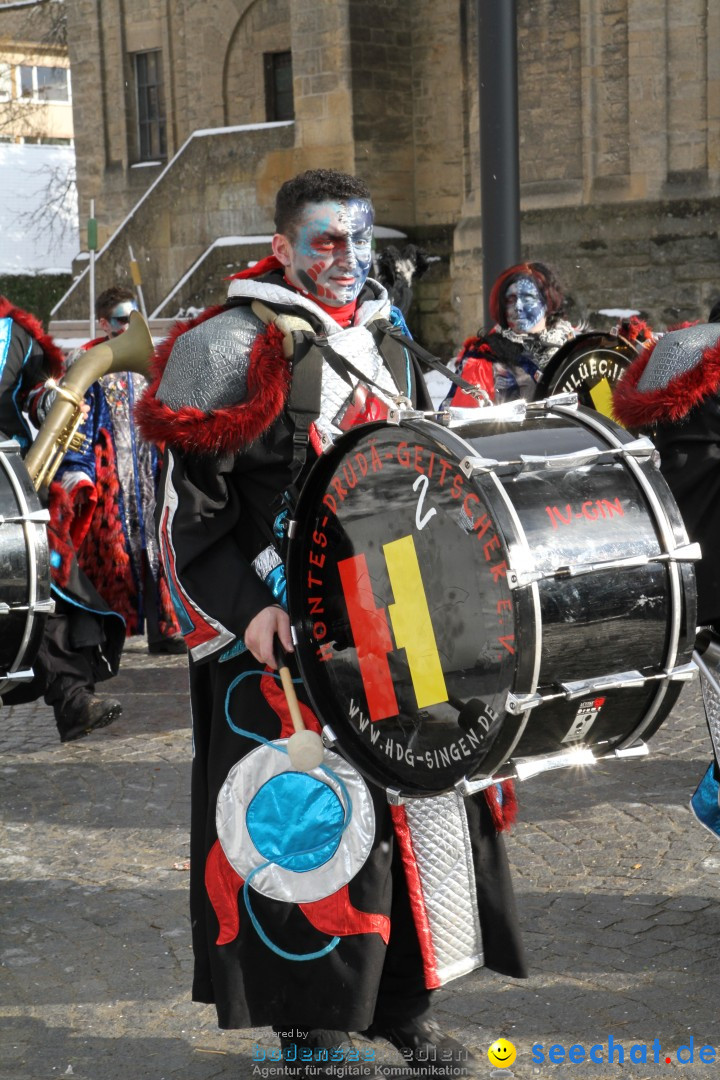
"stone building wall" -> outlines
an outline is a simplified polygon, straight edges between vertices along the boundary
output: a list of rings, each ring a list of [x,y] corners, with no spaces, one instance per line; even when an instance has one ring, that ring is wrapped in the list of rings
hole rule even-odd
[[[463,188],[462,167],[464,154],[463,105],[463,88],[466,74],[463,70],[461,28],[456,4],[420,0],[412,9],[412,33],[414,125],[414,180],[416,207],[416,225],[422,227],[442,227],[457,221],[461,209]]]
[[[356,171],[371,183],[378,216],[400,228],[415,223],[413,145],[415,112],[412,91],[412,53],[408,45],[407,4],[399,0],[349,0],[350,57],[352,69],[353,114],[353,136]]]
[[[720,7],[712,0],[681,0],[674,4],[659,4],[652,0],[518,0],[518,27],[522,257],[550,261],[577,302],[577,311],[585,317],[602,307],[633,307],[647,311],[658,324],[707,315],[707,296],[720,293],[720,251],[715,212],[720,183],[717,132],[720,128],[720,50],[714,47],[720,28]],[[458,341],[476,328],[482,319],[482,232],[479,201],[479,154],[471,150],[467,155],[470,175],[462,211],[454,233],[450,270]],[[470,51],[477,47],[472,11],[469,19]],[[477,98],[477,72],[473,73],[471,96]],[[470,131],[477,131],[476,111],[471,118]]]
[[[173,170],[163,175],[134,210],[124,229],[113,237],[96,262],[96,293],[115,283],[131,286],[126,247],[130,240],[142,275],[144,297],[149,315],[159,306],[177,283],[218,237],[230,237],[237,233],[236,223],[242,221],[249,236],[272,234],[273,201],[258,201],[257,175],[285,152],[289,161],[292,155],[292,124],[247,129],[244,133],[222,131],[192,138],[178,157]],[[88,308],[88,282],[86,275],[76,283],[55,317],[63,319],[82,318]],[[208,262],[209,272],[214,274],[218,261]]]
[[[479,324],[483,310],[476,0],[244,0],[75,0],[68,6],[71,56],[76,87],[75,115],[82,217],[94,195],[105,239],[157,177],[163,167],[133,161],[132,53],[147,47],[162,49],[170,158],[195,129],[263,122],[262,52],[292,49],[295,121],[288,138],[266,140],[252,175],[257,206],[269,208],[277,185],[295,170],[322,165],[356,171],[371,181],[379,223],[400,229],[438,258],[416,289],[414,331],[446,356]],[[717,238],[713,217],[720,188],[720,9],[716,0],[517,0],[518,30],[522,255],[553,262],[583,315],[610,306],[643,308],[659,322],[701,315],[717,278]],[[219,207],[200,211],[197,192],[182,167],[162,183],[182,217],[186,197],[204,223],[191,242],[185,237],[167,245],[170,272],[183,274],[182,262],[223,218],[230,231],[248,233],[247,191],[234,201],[232,154],[212,187]],[[169,234],[178,239],[183,231],[177,224]]]
[[[232,31],[224,58],[221,45],[218,49],[218,63],[223,63],[223,112],[225,125],[260,123],[266,122],[263,54],[291,50],[289,0],[263,0],[250,6]]]

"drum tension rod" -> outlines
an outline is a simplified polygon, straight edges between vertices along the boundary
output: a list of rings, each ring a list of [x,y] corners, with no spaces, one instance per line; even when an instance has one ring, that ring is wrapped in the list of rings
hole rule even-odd
[[[528,411],[538,412],[542,412],[550,410],[556,407],[577,410],[579,402],[577,393],[573,392],[562,393],[542,399],[527,402]]]
[[[538,692],[518,695],[508,692],[505,708],[508,713],[516,715],[546,703],[561,699],[572,701],[587,695],[614,689],[631,689],[653,681],[685,682],[693,679],[698,668],[692,661],[669,670],[648,674],[633,670],[586,680],[571,681],[560,684],[561,689],[553,693],[542,694]]]
[[[3,615],[20,612],[29,612],[36,613],[53,614],[55,610],[55,601],[51,598],[31,604],[19,605],[9,605],[4,602],[0,602],[0,615]]]
[[[507,573],[507,579],[510,589],[520,588],[539,581],[575,577],[604,570],[630,568],[657,562],[695,562],[701,558],[701,550],[699,544],[693,543],[680,546],[670,552],[661,552],[654,554],[631,556],[619,559],[578,564],[574,566],[567,565],[555,567],[545,571],[530,571],[512,570]]]
[[[599,463],[604,459],[611,461],[624,457],[632,457],[639,460],[651,460],[655,462],[657,451],[649,439],[642,437],[620,447],[591,447],[565,454],[549,455],[533,455],[521,454],[518,459],[499,460],[480,456],[468,455],[460,463],[460,468],[469,477],[476,473],[485,473],[501,469],[513,469],[518,473],[530,470],[539,471],[543,469],[569,470]]]
[[[28,522],[42,524],[50,522],[50,512],[46,509],[32,511],[27,514],[20,514],[9,516],[4,516],[0,515],[0,525],[9,524],[14,524]]]
[[[470,423],[474,428],[477,424],[522,422],[526,419],[527,409],[527,402],[521,399],[497,405],[465,408],[452,406],[440,412],[433,414],[441,424],[451,429],[458,428],[466,428]]]
[[[604,458],[614,460],[624,457],[632,457],[638,460],[660,460],[655,446],[650,439],[643,436],[621,446],[613,447],[589,447],[565,454],[549,455],[532,455],[520,454],[520,460],[524,466],[566,469],[574,468],[597,462]]]
[[[599,463],[604,459],[611,461],[624,457],[632,457],[639,460],[652,460],[654,464],[658,456],[653,443],[645,436],[619,447],[590,447],[564,454],[548,455],[533,455],[521,454],[518,459],[500,460],[469,455],[460,462],[460,468],[469,478],[475,473],[484,473],[498,469],[512,468],[519,472],[547,469],[567,470]]]
[[[620,747],[615,749],[608,754],[600,756],[605,759],[615,757],[620,759],[647,756],[649,753],[649,746],[644,742],[640,741],[630,746],[625,748]]]
[[[34,678],[35,672],[31,669],[24,669],[0,675],[0,684],[8,682],[23,681],[30,681]]]
[[[429,415],[424,412],[412,409],[389,408],[386,419],[387,423],[397,426],[406,421],[424,419]],[[430,413],[431,416],[435,414]]]
[[[464,778],[455,785],[455,789],[464,797],[476,794],[502,779],[513,778],[522,781],[543,773],[561,768],[589,766],[603,760],[631,758],[645,756],[650,752],[646,743],[641,741],[627,748],[618,748],[606,753],[597,753],[598,747],[592,748],[580,746],[567,750],[531,758],[510,759],[501,769],[498,775],[476,779]]]

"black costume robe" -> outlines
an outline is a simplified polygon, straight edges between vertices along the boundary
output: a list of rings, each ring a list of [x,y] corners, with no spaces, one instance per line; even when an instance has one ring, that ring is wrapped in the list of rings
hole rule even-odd
[[[216,307],[182,328],[157,353],[154,380],[136,413],[145,436],[166,446],[158,505],[160,544],[179,619],[189,648],[194,744],[191,839],[191,913],[195,959],[194,1000],[216,1003],[220,1026],[363,1030],[377,1017],[404,1019],[427,1010],[428,988],[436,985],[411,899],[384,790],[368,784],[362,812],[353,819],[368,855],[352,878],[324,900],[297,903],[252,890],[252,913],[243,875],[230,864],[218,837],[218,798],[223,805],[229,772],[250,753],[265,752],[244,731],[273,741],[291,733],[287,709],[272,672],[262,671],[240,642],[250,619],[280,598],[272,574],[261,581],[260,556],[274,551],[274,530],[283,492],[292,486],[297,431],[287,404],[293,370],[283,354],[283,335],[273,324],[265,325],[246,306],[257,295],[269,308],[306,318],[316,331],[296,336],[296,352],[332,336],[331,321],[313,304],[291,291],[278,273],[239,286],[238,306]],[[468,849],[472,848],[473,903],[482,929],[484,962],[497,970],[520,977],[524,970],[506,856],[485,797],[466,800]],[[359,299],[356,326],[372,310],[375,336],[382,356],[390,307],[383,289],[369,280]],[[430,403],[416,363],[407,353],[395,371],[395,389],[426,408]],[[320,727],[306,708],[306,725]],[[288,811],[287,830],[294,826],[292,809]],[[309,440],[318,446],[318,425]],[[374,377],[387,382],[385,369]]]

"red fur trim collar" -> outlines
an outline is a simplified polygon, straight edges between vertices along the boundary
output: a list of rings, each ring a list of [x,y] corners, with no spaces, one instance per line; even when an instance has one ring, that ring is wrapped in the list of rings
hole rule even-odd
[[[65,362],[62,352],[49,335],[46,334],[39,320],[31,314],[14,306],[4,297],[0,295],[0,318],[10,318],[28,332],[40,345],[48,362],[49,374],[56,379],[62,375],[65,367]]]
[[[248,392],[245,400],[239,404],[207,413],[194,407],[186,406],[173,410],[157,399],[156,395],[165,367],[170,360],[173,344],[182,333],[224,310],[224,305],[208,309],[193,321],[178,324],[158,348],[153,359],[151,384],[136,407],[135,414],[142,434],[148,441],[177,447],[191,453],[207,454],[234,453],[256,440],[279,416],[287,399],[290,383],[290,370],[282,350],[283,333],[271,324],[256,340],[251,351],[248,375]]]
[[[718,330],[719,340],[713,347],[706,349],[699,364],[671,380],[667,386],[645,392],[638,391],[638,384],[655,348],[655,344],[647,346],[622,377],[615,390],[613,398],[613,411],[618,420],[629,429],[646,427],[659,422],[671,423],[681,420],[710,394],[716,392],[720,383],[720,328]]]
[[[283,265],[275,255],[269,255],[254,264],[253,266],[229,276],[226,280],[256,278],[260,277],[269,272],[283,269]]]

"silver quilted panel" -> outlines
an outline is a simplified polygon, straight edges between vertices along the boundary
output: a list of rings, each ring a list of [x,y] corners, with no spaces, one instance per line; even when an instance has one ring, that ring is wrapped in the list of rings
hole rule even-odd
[[[714,346],[720,339],[720,327],[716,324],[702,324],[665,334],[656,345],[638,384],[638,391],[647,392],[666,387],[674,379],[700,364],[704,350]]]
[[[442,984],[484,965],[483,953],[472,852],[464,800],[455,792],[427,799],[407,801],[405,809],[418,866],[431,933],[439,978]]]
[[[245,398],[247,389],[247,375],[250,351],[257,335],[264,330],[264,325],[246,306],[238,306],[216,315],[179,336],[174,343],[157,395],[158,399],[173,409],[191,406],[206,412],[212,409],[231,406]]]
[[[708,725],[716,759],[720,762],[720,683],[719,679],[720,673],[716,668],[710,668],[711,679],[707,677],[706,673],[701,670],[700,675],[700,682]]]

